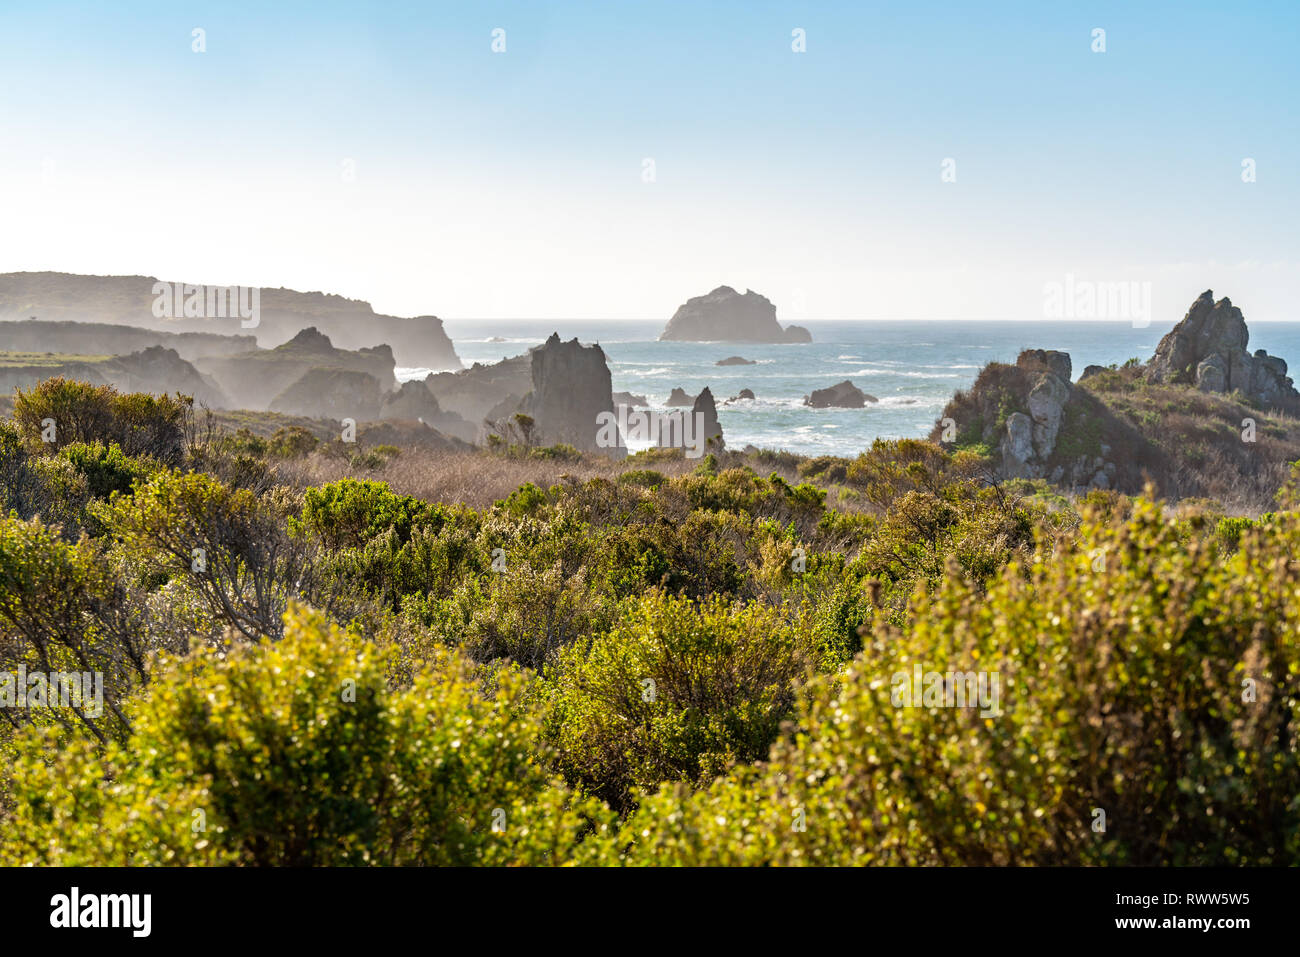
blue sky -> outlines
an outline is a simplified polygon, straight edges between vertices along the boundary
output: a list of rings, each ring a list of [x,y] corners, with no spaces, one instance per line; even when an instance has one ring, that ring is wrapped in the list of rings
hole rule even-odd
[[[380,311],[453,317],[666,318],[680,302],[722,283],[757,289],[776,301],[780,318],[1042,318],[1043,283],[1064,279],[1151,282],[1156,322],[1175,321],[1202,288],[1232,296],[1251,320],[1300,319],[1292,307],[1300,282],[1299,3],[1170,3],[410,3],[4,3],[0,10],[0,268],[148,274],[189,281],[320,289],[371,300]],[[1256,161],[1257,182],[1241,182],[1242,159]],[[192,29],[205,30],[206,53],[192,52]],[[806,53],[791,51],[793,29],[806,31]],[[1106,52],[1092,52],[1094,27],[1106,30]],[[493,29],[505,29],[505,53],[491,52]],[[955,160],[956,182],[940,181],[944,159]]]

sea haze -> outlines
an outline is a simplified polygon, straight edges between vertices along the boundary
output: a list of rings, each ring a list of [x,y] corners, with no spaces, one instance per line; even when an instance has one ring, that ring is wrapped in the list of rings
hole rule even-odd
[[[736,449],[746,444],[807,454],[855,455],[877,438],[922,437],[927,435],[953,392],[970,386],[982,366],[991,361],[1011,362],[1025,348],[1059,349],[1071,354],[1075,379],[1088,364],[1122,363],[1131,357],[1147,360],[1173,321],[1137,328],[1126,322],[1086,321],[1025,322],[1005,321],[800,321],[813,333],[814,343],[801,345],[659,342],[663,321],[523,320],[448,321],[444,324],[462,361],[491,363],[521,353],[553,333],[601,344],[610,366],[614,389],[645,396],[654,409],[662,409],[672,389],[679,386],[693,395],[707,385],[714,391],[727,444]],[[1300,323],[1253,323],[1249,349],[1264,349],[1293,363],[1300,362]],[[863,409],[812,409],[801,405],[805,394],[847,379],[880,401]],[[756,365],[718,367],[715,361],[735,355],[758,361]],[[757,401],[727,404],[743,387],[753,391]],[[424,378],[428,370],[398,368],[398,379]]]

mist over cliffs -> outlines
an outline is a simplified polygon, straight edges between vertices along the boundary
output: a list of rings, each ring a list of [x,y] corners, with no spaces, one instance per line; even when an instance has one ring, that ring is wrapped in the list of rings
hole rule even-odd
[[[463,367],[440,320],[437,316],[398,317],[376,313],[368,302],[320,292],[302,292],[286,288],[260,289],[260,312],[255,328],[244,328],[239,317],[157,317],[155,310],[157,278],[142,276],[93,276],[54,272],[20,272],[0,274],[0,320],[55,320],[124,325],[170,333],[200,333],[253,336],[260,347],[271,348],[287,342],[305,328],[315,327],[339,349],[354,350],[386,344],[391,347],[397,366],[443,370]]]

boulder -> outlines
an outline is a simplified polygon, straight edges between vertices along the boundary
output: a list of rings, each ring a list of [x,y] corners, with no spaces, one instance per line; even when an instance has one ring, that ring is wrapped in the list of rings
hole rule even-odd
[[[729,398],[723,403],[728,405],[744,401],[753,401],[755,396],[751,389],[746,388],[741,390],[737,395]]]
[[[878,399],[860,390],[849,381],[845,381],[824,389],[814,390],[811,394],[804,397],[803,404],[816,408],[838,407],[843,408],[862,408],[868,403],[876,403]]]
[[[1022,351],[1017,358],[1017,365],[1023,368],[1031,368],[1037,366],[1045,367],[1065,382],[1070,383],[1072,372],[1072,361],[1068,353],[1056,350],[1028,349]]]
[[[765,297],[748,289],[743,295],[728,286],[720,286],[705,295],[692,298],[678,308],[659,338],[665,341],[721,341],[765,343],[788,343],[811,342],[811,335],[803,327],[793,326],[783,329],[777,321],[775,306]]]

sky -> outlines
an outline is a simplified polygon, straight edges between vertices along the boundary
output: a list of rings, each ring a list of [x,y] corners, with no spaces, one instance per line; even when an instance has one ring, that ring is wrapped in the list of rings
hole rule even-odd
[[[382,313],[471,318],[667,319],[684,300],[724,284],[768,295],[782,319],[1044,319],[1048,283],[1148,283],[1155,323],[1175,322],[1204,288],[1232,298],[1250,321],[1299,320],[1300,264],[1300,2],[1200,2],[659,2],[184,3],[0,0],[0,269],[151,275],[178,281],[319,290],[368,300]]]

